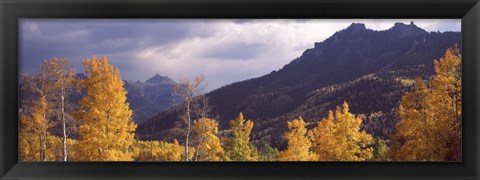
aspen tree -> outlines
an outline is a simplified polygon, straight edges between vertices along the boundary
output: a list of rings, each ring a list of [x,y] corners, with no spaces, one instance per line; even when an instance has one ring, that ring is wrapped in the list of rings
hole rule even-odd
[[[57,99],[58,104],[54,105],[56,110],[60,112],[60,119],[62,126],[62,156],[63,161],[67,161],[68,157],[67,146],[67,138],[68,134],[67,129],[66,97],[71,89],[73,88],[74,75],[74,71],[70,67],[70,60],[63,58],[54,58],[45,62],[50,66],[50,70],[53,77],[52,77],[54,84],[54,88],[52,98]]]
[[[398,112],[400,119],[396,127],[398,132],[392,138],[394,142],[391,155],[394,160],[422,161],[445,160],[452,160],[456,161],[461,160],[461,76],[460,68],[461,60],[461,53],[458,47],[448,49],[443,57],[439,60],[434,61],[435,70],[436,74],[430,78],[430,84],[418,77],[415,82],[415,87],[413,91],[405,93],[401,100],[401,104]]]
[[[254,124],[252,120],[245,120],[243,113],[240,112],[238,116],[233,120],[230,121],[230,125],[232,132],[233,137],[228,143],[228,156],[231,160],[236,161],[253,161],[258,160],[258,155],[254,146],[250,141],[250,134]]]
[[[34,103],[32,110],[32,114],[29,116],[21,116],[20,121],[21,128],[20,129],[20,136],[19,149],[20,153],[18,158],[22,160],[37,161],[45,161],[46,159],[46,134],[49,126],[46,122],[45,115],[47,107],[47,102],[45,97],[41,97],[39,100]]]
[[[434,63],[436,75],[431,78],[432,102],[435,106],[432,106],[437,113],[436,119],[442,122],[439,128],[443,133],[445,139],[447,150],[444,159],[446,160],[461,161],[461,153],[462,125],[461,121],[462,113],[461,109],[462,105],[462,98],[461,89],[462,85],[461,80],[461,51],[456,45],[452,48],[449,48],[440,60],[435,60]]]
[[[288,146],[286,150],[279,153],[279,161],[307,161],[314,160],[315,156],[311,153],[310,149],[311,145],[311,142],[307,136],[307,131],[306,127],[307,123],[306,124],[301,117],[292,121],[288,122],[289,131],[284,135],[288,142]]]
[[[213,119],[205,118],[194,121],[194,126],[196,134],[195,133],[194,139],[198,141],[198,144],[196,150],[196,155],[195,159],[199,161],[216,161],[225,160],[224,151],[220,143],[219,137],[217,136],[218,132],[218,123]]]
[[[79,130],[80,137],[75,147],[77,160],[88,161],[127,161],[132,160],[128,147],[134,143],[134,132],[137,126],[131,119],[132,113],[126,100],[126,91],[123,86],[124,82],[120,76],[120,71],[109,63],[106,57],[97,59],[94,55],[92,58],[83,60],[83,64],[87,75],[87,79],[80,82],[81,85],[87,89],[87,95],[81,101],[81,109],[73,115],[81,124]]]
[[[373,156],[373,149],[369,146],[372,142],[372,136],[364,131],[359,130],[363,119],[349,112],[349,107],[347,102],[345,101],[341,107],[337,106],[335,113],[329,111],[328,117],[322,120],[317,126],[308,133],[313,142],[312,149],[315,153],[317,157],[317,160],[324,161],[362,161],[371,159]]]
[[[189,153],[190,154],[189,150],[190,148],[189,143],[190,135],[192,128],[192,119],[193,107],[197,99],[195,98],[199,95],[203,88],[201,86],[204,80],[204,76],[197,76],[193,81],[187,80],[182,80],[179,84],[175,86],[174,90],[175,94],[183,98],[185,107],[184,112],[182,118],[186,126],[185,141],[185,150],[184,148],[185,161],[189,161],[190,159]]]

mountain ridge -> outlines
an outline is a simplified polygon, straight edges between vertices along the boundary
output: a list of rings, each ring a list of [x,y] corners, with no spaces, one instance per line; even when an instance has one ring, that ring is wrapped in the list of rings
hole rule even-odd
[[[157,73],[158,74],[156,74],[150,78],[145,81],[145,83],[156,84],[175,84],[177,83],[172,80],[172,79],[167,76],[162,76]]]
[[[170,108],[176,104],[182,102],[181,98],[177,97],[174,93],[174,87],[178,84],[167,76],[162,76],[157,73],[153,76],[144,82],[138,81],[124,81],[125,83],[124,87],[127,91],[127,102],[130,103],[131,108],[134,112],[132,117],[137,124],[141,124],[150,118],[163,111]]]
[[[397,23],[390,29],[379,31],[367,29],[364,24],[354,24],[335,33],[330,37],[321,42],[315,42],[314,47],[306,50],[298,57],[278,70],[263,76],[233,83],[223,86],[206,94],[210,99],[214,114],[218,115],[219,126],[221,130],[227,129],[229,120],[234,118],[239,112],[243,112],[245,117],[253,120],[255,124],[252,133],[252,139],[270,141],[275,147],[281,147],[285,144],[281,137],[286,129],[286,122],[301,115],[308,122],[317,120],[326,115],[327,111],[344,101],[349,101],[352,112],[365,115],[363,128],[380,137],[385,137],[392,131],[394,122],[386,119],[393,119],[395,115],[394,111],[402,94],[411,87],[403,83],[402,79],[408,80],[418,76],[427,77],[433,73],[433,60],[441,57],[447,48],[457,44],[461,45],[461,34],[457,32],[428,32],[411,23],[409,24]],[[138,128],[138,139],[153,136],[154,139],[176,138],[182,140],[182,132],[181,123],[177,122],[180,105],[159,114],[147,121]],[[315,94],[316,91],[327,87],[340,87],[335,91],[323,94]],[[371,101],[379,107],[368,107],[364,101]],[[310,115],[301,111],[309,108]],[[153,126],[157,134],[151,135]],[[377,119],[384,127],[378,127]],[[378,132],[383,128],[390,132]],[[360,84],[355,80],[363,77]],[[364,94],[364,98],[356,94]]]

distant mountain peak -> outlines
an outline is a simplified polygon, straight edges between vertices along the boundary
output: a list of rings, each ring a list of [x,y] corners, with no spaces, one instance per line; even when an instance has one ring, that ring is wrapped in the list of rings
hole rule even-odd
[[[353,23],[348,27],[347,28],[347,29],[354,30],[365,30],[366,28],[365,24],[363,23]]]
[[[146,82],[148,83],[155,84],[174,84],[175,82],[167,76],[162,76],[157,73],[153,77],[149,78]]]
[[[403,27],[408,26],[417,27],[419,27],[415,25],[413,21],[411,21],[408,25],[401,22],[396,22],[394,25],[394,27]]]
[[[412,20],[409,24],[405,24],[400,22],[396,22],[393,27],[388,30],[391,30],[402,33],[403,34],[411,34],[411,35],[419,33],[428,33],[428,32],[414,24],[414,23]]]
[[[397,28],[404,28],[419,27],[417,26],[413,23],[413,20],[410,24],[406,24],[401,22],[398,22],[394,23],[394,27],[393,25],[392,29]]]

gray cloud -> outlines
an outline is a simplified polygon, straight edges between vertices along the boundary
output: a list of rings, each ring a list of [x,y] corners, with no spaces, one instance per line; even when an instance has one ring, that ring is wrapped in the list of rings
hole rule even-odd
[[[93,56],[107,56],[112,64],[119,68],[124,79],[131,80],[145,80],[157,73],[171,77],[175,80],[190,78],[199,74],[204,74],[208,82],[208,91],[226,84],[263,75],[278,69],[300,55],[307,48],[313,47],[313,42],[320,42],[337,31],[345,28],[353,22],[365,23],[368,28],[379,30],[388,29],[395,22],[410,23],[409,19],[353,20],[311,20],[307,19],[293,20],[242,19],[232,20],[223,20],[155,19],[21,19],[20,24],[20,71],[34,73],[38,70],[39,65],[42,61],[55,57],[66,57],[71,59],[78,72],[82,72],[81,59]],[[414,20],[415,24],[429,31],[460,31],[460,20],[452,20]]]
[[[261,44],[230,44],[230,45],[219,47],[214,51],[205,52],[201,57],[209,58],[213,58],[221,60],[246,60],[254,58],[263,50],[263,45]]]
[[[194,24],[188,21],[181,21],[165,20],[166,21],[155,20],[73,20],[60,19],[62,20],[22,20],[20,28],[21,66],[25,71],[34,71],[42,61],[55,57],[68,57],[74,60],[75,65],[80,66],[79,60],[95,55],[102,56],[114,56],[119,53],[128,54],[153,45],[161,45],[171,43],[188,37],[192,31]]]

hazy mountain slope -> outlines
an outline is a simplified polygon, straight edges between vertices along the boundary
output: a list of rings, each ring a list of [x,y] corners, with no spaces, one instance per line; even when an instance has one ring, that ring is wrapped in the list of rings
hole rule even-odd
[[[168,77],[157,74],[144,82],[136,81],[137,82],[125,81],[124,87],[127,91],[127,101],[130,105],[130,107],[133,111],[133,121],[140,124],[159,113],[172,107],[176,104],[182,102],[182,99],[175,96],[173,92],[173,89],[176,84],[173,80]],[[81,99],[86,95],[86,91],[80,91],[74,90],[67,98],[67,105],[72,106],[72,108],[67,108],[70,110],[78,109]],[[34,93],[23,88],[24,84],[20,83],[20,110],[21,112],[24,106],[31,106],[27,103],[33,102]],[[82,73],[79,73],[75,75],[77,79],[87,79],[86,75]]]
[[[157,74],[144,82],[136,81],[137,82],[126,81],[124,86],[128,93],[127,96],[127,102],[130,103],[130,108],[134,111],[133,118],[136,123],[140,124],[152,117],[163,111],[172,107],[177,103],[181,103],[181,98],[175,97],[173,90],[176,84],[173,80],[166,76],[161,76]]]

